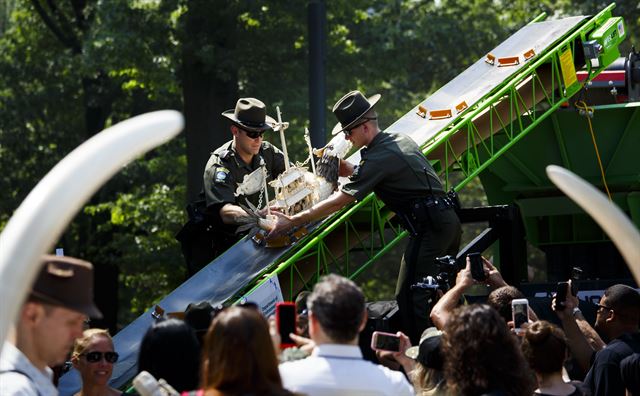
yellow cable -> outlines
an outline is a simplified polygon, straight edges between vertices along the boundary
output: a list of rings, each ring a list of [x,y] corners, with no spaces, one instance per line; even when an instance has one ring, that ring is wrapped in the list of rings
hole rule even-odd
[[[579,101],[575,103],[576,108],[584,111],[584,116],[586,117],[594,146],[599,166],[601,173],[602,180],[607,194],[610,201],[612,201],[611,193],[610,192],[606,180],[604,170],[598,148],[596,141],[594,132],[592,127],[591,118],[594,112],[594,108],[590,107],[583,101]]]

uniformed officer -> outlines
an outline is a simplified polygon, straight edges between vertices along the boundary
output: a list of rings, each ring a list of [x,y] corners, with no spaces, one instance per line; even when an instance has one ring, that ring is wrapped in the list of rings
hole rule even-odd
[[[263,134],[275,125],[276,121],[266,114],[266,108],[263,102],[254,98],[240,98],[237,102],[235,108],[223,112],[222,116],[231,121],[230,130],[233,136],[232,140],[224,144],[213,152],[206,165],[203,178],[204,188],[203,208],[191,208],[190,219],[199,218],[201,226],[194,232],[182,236],[183,248],[189,270],[192,274],[225,251],[242,237],[234,233],[242,217],[246,218],[247,214],[237,203],[245,203],[245,198],[258,208],[266,208],[267,200],[263,190],[250,195],[235,196],[236,189],[244,177],[260,167],[263,160],[267,171],[267,182],[285,171],[284,156],[281,151],[263,139]]]
[[[374,109],[381,96],[376,94],[367,100],[360,91],[352,91],[341,98],[333,107],[333,112],[339,122],[333,130],[332,135],[343,132],[346,139],[351,141],[355,147],[362,147],[360,163],[356,166],[345,162],[341,163],[341,176],[349,176],[350,181],[328,198],[308,209],[293,216],[278,214],[276,227],[271,234],[276,235],[288,229],[329,215],[354,201],[363,199],[372,191],[392,210],[397,214],[401,223],[410,232],[410,239],[403,257],[396,287],[396,295],[404,330],[411,337],[414,344],[418,342],[421,333],[429,324],[428,294],[419,289],[412,291],[410,286],[428,275],[437,275],[436,257],[456,253],[459,247],[461,232],[460,222],[434,170],[413,140],[406,135],[381,132],[377,120],[377,114]]]

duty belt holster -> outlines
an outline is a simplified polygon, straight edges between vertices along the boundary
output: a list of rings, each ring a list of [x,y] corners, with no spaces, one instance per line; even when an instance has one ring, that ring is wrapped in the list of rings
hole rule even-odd
[[[420,235],[429,229],[436,231],[442,230],[443,211],[456,207],[449,195],[439,197],[431,196],[424,198],[417,199],[411,202],[408,208],[404,208],[400,210],[396,211],[401,224],[410,234],[412,238]]]

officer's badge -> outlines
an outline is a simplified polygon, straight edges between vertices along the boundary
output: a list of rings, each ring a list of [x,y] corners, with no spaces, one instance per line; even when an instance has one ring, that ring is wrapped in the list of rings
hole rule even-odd
[[[229,171],[227,168],[221,167],[217,169],[215,173],[214,182],[219,183],[224,183],[228,177]]]

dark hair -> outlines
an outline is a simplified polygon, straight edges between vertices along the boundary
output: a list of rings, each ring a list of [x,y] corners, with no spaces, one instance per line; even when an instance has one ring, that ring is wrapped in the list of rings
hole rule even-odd
[[[620,366],[620,372],[623,384],[630,393],[634,395],[640,395],[640,380],[638,374],[640,371],[640,353],[635,353],[628,356],[621,361]]]
[[[202,366],[202,388],[207,389],[214,389],[226,394],[268,394],[273,395],[288,394],[283,387],[278,368],[278,362],[270,336],[267,321],[257,309],[248,307],[233,306],[221,311],[214,319],[205,337]]]
[[[512,286],[503,286],[492,291],[487,298],[487,304],[496,310],[505,321],[505,322],[512,321],[512,312],[511,303],[513,299],[525,298],[524,294],[519,290]]]
[[[621,284],[616,284],[606,289],[603,295],[607,298],[606,302],[608,307],[616,311],[629,322],[634,322],[637,324],[640,319],[640,293],[633,288],[629,286]]]
[[[526,330],[522,344],[522,349],[530,367],[536,372],[544,374],[548,374],[560,372],[566,358],[567,350],[567,342],[564,332],[558,327],[546,321],[538,321],[531,324]]]
[[[307,301],[309,309],[317,320],[326,334],[334,341],[340,343],[350,342],[357,337],[365,310],[365,298],[360,288],[352,281],[339,275],[331,274],[322,278],[315,286]]]
[[[308,297],[310,296],[311,292],[309,291],[303,290],[297,295],[295,300],[296,310],[297,314],[301,314],[304,311],[308,309],[307,304]]]
[[[473,304],[454,309],[444,328],[443,343],[443,354],[445,358],[445,377],[452,394],[456,394],[473,396],[492,391],[501,391],[508,395],[518,396],[532,393],[534,385],[518,342],[496,310],[486,305]]]
[[[200,358],[198,341],[194,332],[184,321],[176,319],[167,319],[156,322],[148,329],[141,343],[138,361],[138,372],[145,370],[158,379],[163,378],[179,392],[197,389],[199,381],[198,375]]]

